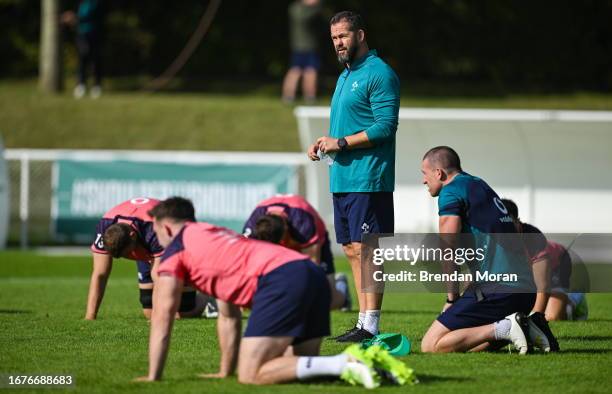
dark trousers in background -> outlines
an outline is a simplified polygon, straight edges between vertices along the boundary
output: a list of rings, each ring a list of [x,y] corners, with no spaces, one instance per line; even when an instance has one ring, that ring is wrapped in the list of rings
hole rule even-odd
[[[100,39],[99,34],[93,33],[89,33],[85,34],[77,34],[76,44],[79,58],[78,76],[79,84],[85,85],[87,81],[88,69],[91,66],[94,78],[94,85],[101,85],[101,81],[102,77],[101,68]]]

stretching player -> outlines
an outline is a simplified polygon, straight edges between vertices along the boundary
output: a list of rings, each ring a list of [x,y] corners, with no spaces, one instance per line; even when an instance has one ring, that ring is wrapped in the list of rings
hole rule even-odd
[[[146,213],[160,202],[151,198],[135,198],[117,205],[106,213],[97,225],[95,240],[91,246],[93,261],[93,267],[90,282],[85,319],[90,320],[96,319],[104,295],[107,282],[111,272],[113,259],[123,257],[137,262],[140,301],[145,317],[149,320],[151,313],[154,274],[152,276],[152,265],[156,266],[163,251],[153,230],[152,218]],[[197,295],[194,289],[186,287],[182,295],[178,317],[192,317],[201,316],[205,302],[201,295]],[[186,212],[185,220],[195,221],[194,212]]]
[[[378,385],[373,362],[358,345],[351,352],[328,357],[318,357],[322,337],[329,335],[329,315],[330,293],[324,271],[302,254],[281,246],[247,238],[230,230],[205,223],[190,223],[177,214],[191,206],[191,202],[178,196],[163,201],[149,212],[154,219],[155,231],[161,244],[166,248],[159,266],[159,277],[156,287],[149,346],[149,374],[136,381],[149,381],[161,379],[165,361],[168,353],[174,314],[179,305],[179,296],[184,283],[188,281],[201,291],[217,298],[219,307],[218,336],[221,355],[219,372],[201,376],[207,378],[219,378],[231,376],[237,368],[239,382],[249,384],[272,384],[323,376],[337,376],[349,382],[371,388]],[[412,374],[402,363],[379,349],[379,356],[388,356],[388,372],[400,377]],[[241,340],[241,307],[252,308],[244,336]]]
[[[570,281],[572,270],[572,263],[570,255],[563,245],[552,241],[547,241],[545,237],[537,227],[521,221],[517,205],[512,200],[503,199],[504,204],[507,208],[517,227],[519,232],[526,234],[526,247],[534,268],[538,261],[546,260],[549,266],[546,271],[547,277],[548,291],[544,297],[539,294],[533,310],[541,316],[545,315],[545,320],[585,320],[588,315],[588,307],[584,293],[570,293]],[[536,269],[534,269],[534,277],[536,277]]]
[[[346,275],[342,274],[335,274],[333,255],[331,250],[329,237],[322,219],[316,210],[302,196],[290,194],[286,195],[278,195],[260,202],[244,225],[243,234],[248,237],[275,243],[308,255],[312,261],[321,266],[326,272],[332,295],[331,309],[350,310],[351,302]]]
[[[485,249],[485,258],[476,269],[496,273],[515,273],[518,277],[517,283],[499,281],[490,285],[475,280],[461,296],[455,291],[450,291],[442,313],[433,323],[423,338],[421,346],[423,352],[458,352],[484,350],[493,341],[510,340],[522,355],[534,344],[547,352],[551,349],[546,337],[533,321],[526,317],[534,304],[535,294],[516,292],[522,289],[534,288],[532,274],[527,264],[527,257],[522,253],[512,253],[491,237],[490,233],[517,233],[513,223],[496,193],[481,179],[470,175],[462,171],[459,157],[453,149],[445,146],[431,148],[424,156],[422,163],[423,183],[427,186],[432,197],[438,197],[439,217],[439,233],[444,234],[472,233],[477,248]]]

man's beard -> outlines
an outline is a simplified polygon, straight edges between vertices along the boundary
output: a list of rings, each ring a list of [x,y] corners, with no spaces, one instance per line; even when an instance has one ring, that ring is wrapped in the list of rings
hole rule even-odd
[[[337,58],[340,64],[344,66],[344,65],[352,63],[354,59],[355,54],[357,50],[357,46],[352,46],[348,48],[347,48],[343,55],[341,55],[337,53]]]

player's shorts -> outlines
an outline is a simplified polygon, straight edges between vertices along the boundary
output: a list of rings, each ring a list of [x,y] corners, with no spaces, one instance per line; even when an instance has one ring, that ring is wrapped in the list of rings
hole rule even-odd
[[[330,314],[329,310],[331,301],[330,289],[324,271],[310,260],[297,260],[283,265],[275,269],[259,278],[257,289],[253,298],[252,309],[244,336],[249,337],[278,337],[283,336],[294,337],[294,345],[310,339],[323,337],[330,335]]]
[[[550,285],[551,289],[551,293],[558,293],[565,294],[569,293],[571,275],[572,271],[572,263],[568,252],[564,252],[560,258],[559,264],[551,271],[551,281]]]
[[[306,51],[304,52],[298,51],[292,53],[290,62],[292,67],[296,67],[304,69],[307,68],[312,68],[318,70],[320,67],[320,58],[317,52],[313,51]]]
[[[137,261],[138,277],[138,283],[141,284],[148,284],[153,283],[153,281],[151,275],[151,264],[147,261],[143,261],[139,260]]]
[[[372,192],[370,193],[333,193],[334,220],[337,243],[342,244],[346,244],[352,242],[362,242],[362,234],[373,233],[371,234],[394,233],[394,215],[393,192]]]
[[[483,293],[483,298],[479,301],[475,291],[469,289],[445,311],[436,319],[447,328],[453,330],[480,326],[493,323],[500,320],[513,313],[518,312],[529,313],[534,305],[536,295],[532,293]]]
[[[335,272],[334,258],[331,249],[329,235],[326,231],[325,237],[325,241],[322,247],[321,252],[320,265],[324,270],[327,275],[334,274]]]

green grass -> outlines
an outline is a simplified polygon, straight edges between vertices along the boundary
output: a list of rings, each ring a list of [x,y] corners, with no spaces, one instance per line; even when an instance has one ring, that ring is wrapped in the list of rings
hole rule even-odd
[[[234,378],[220,381],[203,381],[195,377],[195,373],[216,371],[219,355],[217,346],[214,321],[202,319],[178,321],[175,326],[169,358],[163,382],[151,384],[130,383],[132,378],[146,374],[148,324],[140,314],[134,264],[125,260],[116,262],[98,321],[82,321],[91,263],[89,257],[52,257],[20,252],[0,252],[0,373],[70,373],[76,376],[76,389],[69,392],[97,393],[120,392],[282,392],[305,393],[356,392],[360,389],[350,387],[340,382],[318,382],[285,385],[281,387],[248,387],[239,385]],[[512,392],[576,392],[608,392],[611,380],[609,368],[612,363],[612,294],[589,294],[590,320],[583,322],[560,322],[551,324],[559,339],[563,351],[558,354],[520,356],[506,353],[476,354],[425,355],[418,351],[421,337],[440,309],[443,296],[427,294],[394,294],[386,295],[383,310],[382,327],[384,331],[402,332],[412,340],[414,353],[402,359],[416,371],[422,383],[414,387],[383,387],[381,392],[472,392],[483,393]],[[349,327],[356,314],[333,312],[332,333],[338,333]],[[322,354],[335,354],[344,347],[332,341],[325,341]],[[347,271],[347,263],[338,258],[339,271]]]
[[[264,84],[237,89],[238,82],[225,82],[226,88],[216,87],[211,91],[200,93],[175,92],[150,94],[134,91],[120,90],[120,82],[111,80],[106,82],[110,87],[100,100],[73,100],[69,82],[65,85],[70,88],[60,95],[45,95],[38,92],[35,81],[0,80],[0,131],[6,147],[13,148],[108,149],[166,149],[189,150],[282,151],[300,151],[297,130],[297,123],[293,114],[293,107],[281,104],[278,96],[281,85]],[[608,94],[582,92],[548,95],[482,95],[460,96],[433,94],[411,93],[411,86],[404,86],[406,93],[402,96],[401,107],[512,108],[555,109],[583,109],[612,110],[612,95]],[[331,89],[326,87],[318,104],[329,105]]]

